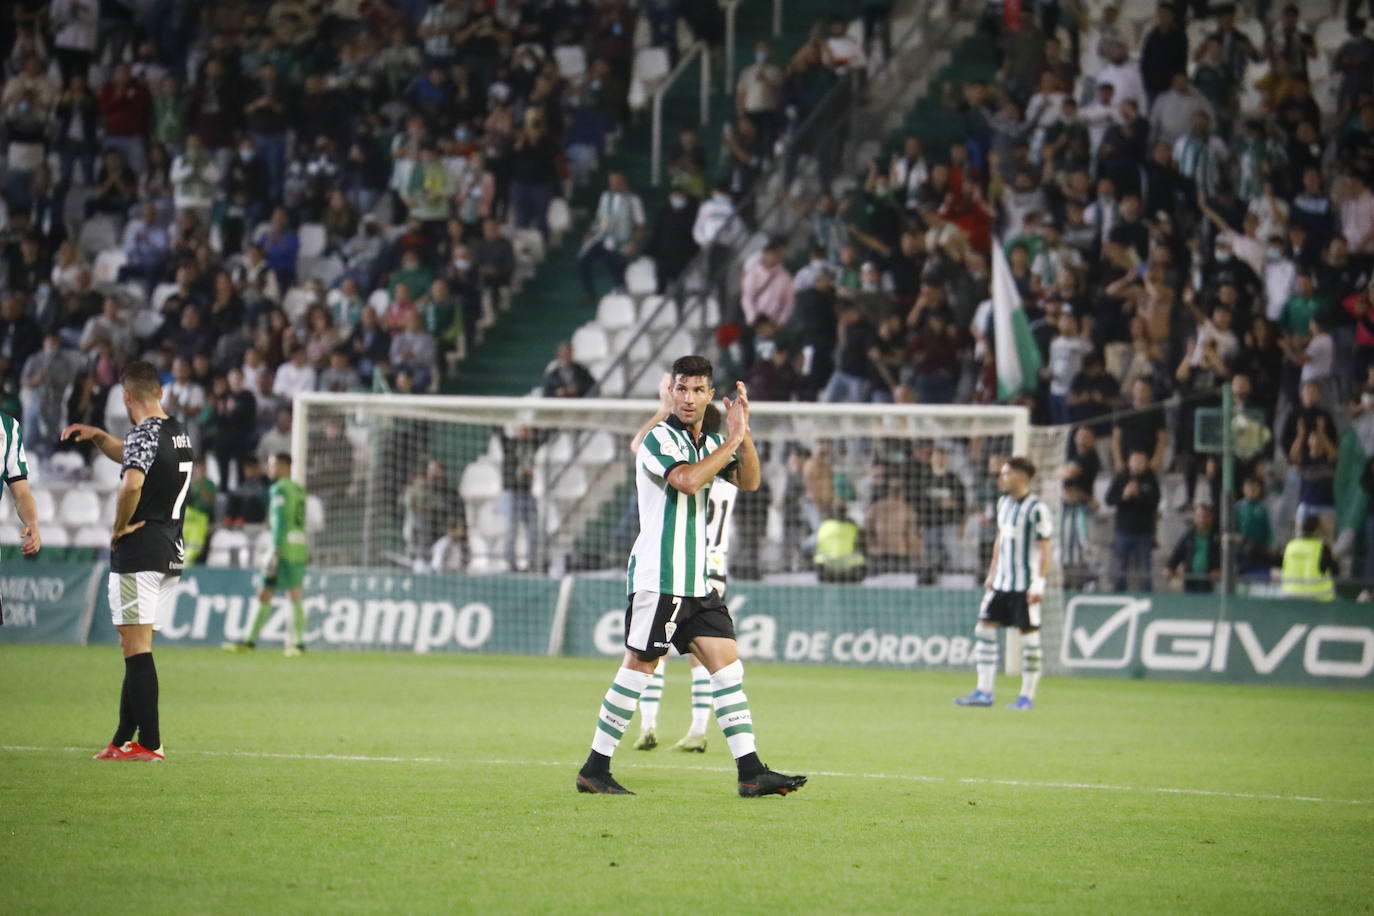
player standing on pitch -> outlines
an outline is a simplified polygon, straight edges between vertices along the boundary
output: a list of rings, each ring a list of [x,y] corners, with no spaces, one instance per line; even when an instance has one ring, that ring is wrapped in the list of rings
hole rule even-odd
[[[733,624],[724,602],[705,584],[706,500],[713,479],[721,477],[750,492],[761,483],[759,460],[749,433],[747,391],[738,382],[734,399],[725,398],[727,435],[701,433],[705,409],[714,396],[712,363],[700,356],[686,356],[673,363],[673,413],[650,430],[638,451],[635,470],[641,531],[631,552],[628,568],[629,605],[626,614],[626,652],[623,663],[603,700],[590,753],[575,782],[578,792],[633,795],[612,777],[609,764],[661,657],[672,647],[698,657],[709,671],[716,715],[737,765],[739,795],[746,797],[788,793],[805,785],[806,777],[782,775],[767,768],[757,756],[750,707],[742,688],[743,666],[738,657]]]
[[[1049,509],[1029,488],[1037,469],[1024,457],[1013,457],[1001,466],[997,484],[1003,494],[996,505],[997,533],[975,631],[974,659],[977,675],[977,688],[966,696],[956,698],[955,703],[962,706],[992,706],[994,701],[993,691],[998,661],[997,627],[1016,627],[1022,634],[1022,693],[1008,708],[1031,710],[1041,672],[1042,653],[1040,632],[1041,608],[1049,567],[1053,526]]]
[[[288,643],[284,654],[288,657],[300,657],[304,652],[306,618],[303,607],[303,587],[308,551],[306,529],[306,496],[302,487],[291,479],[292,461],[290,454],[282,452],[272,456],[270,468],[273,481],[269,491],[271,548],[263,564],[258,595],[259,607],[247,639],[241,642],[225,644],[221,647],[228,651],[253,651],[263,627],[271,616],[271,603],[277,590],[285,590],[291,599],[294,640]]]
[[[728,565],[729,533],[730,518],[737,499],[738,488],[726,479],[717,477],[710,487],[707,506],[707,549],[706,568],[707,586],[721,598],[725,596]],[[711,707],[711,683],[709,673],[697,657],[689,654],[691,677],[691,724],[686,735],[672,746],[675,750],[704,753],[707,747],[706,733]],[[656,731],[657,716],[665,684],[667,655],[660,659],[649,684],[640,699],[641,733],[633,746],[637,750],[650,751],[658,746]],[[652,428],[673,414],[672,373],[664,373],[660,383],[660,408],[632,439],[630,450],[632,455],[637,455],[639,447]],[[720,411],[712,404],[706,408],[702,429],[706,434],[718,434],[721,426]]]
[[[157,369],[147,361],[130,362],[121,375],[125,406],[133,426],[122,443],[99,428],[76,423],[63,431],[62,439],[93,442],[110,460],[122,463],[122,472],[111,541],[111,570],[108,581],[108,596],[113,623],[118,632],[125,665],[118,727],[108,746],[93,758],[99,760],[158,762],[164,760],[158,716],[158,677],[152,653],[153,631],[174,600],[174,587],[184,565],[182,526],[194,459],[190,436],[180,422],[167,416],[161,406],[162,390]]]

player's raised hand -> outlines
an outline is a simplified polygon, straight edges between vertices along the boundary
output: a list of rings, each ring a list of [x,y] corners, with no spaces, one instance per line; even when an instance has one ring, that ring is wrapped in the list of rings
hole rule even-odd
[[[80,442],[92,440],[104,432],[100,428],[84,424],[76,423],[68,426],[61,432],[60,441]]]
[[[20,547],[22,555],[31,557],[37,555],[41,548],[41,537],[37,525],[26,525],[21,532],[21,543]]]
[[[673,376],[671,372],[664,372],[661,377],[658,391],[661,409],[670,414],[674,411],[674,402],[672,390],[673,386]]]
[[[727,438],[741,442],[748,431],[747,403],[739,397],[732,399],[728,397],[722,399],[726,408],[725,415]]]
[[[736,386],[736,400],[743,402],[746,415],[750,407],[749,406],[747,387],[743,381],[737,381]]]

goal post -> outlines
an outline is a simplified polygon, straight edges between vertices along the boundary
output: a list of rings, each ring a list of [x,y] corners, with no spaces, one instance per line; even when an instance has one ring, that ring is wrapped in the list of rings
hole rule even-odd
[[[964,667],[992,541],[996,464],[1010,455],[1028,455],[1040,469],[1034,484],[1057,518],[1064,434],[1031,427],[1025,407],[1008,406],[826,404],[752,402],[751,429],[763,466],[763,488],[741,495],[707,529],[712,548],[728,548],[729,600],[741,627],[741,648],[746,657],[919,667]],[[514,601],[557,601],[551,631],[541,644],[570,654],[609,653],[615,608],[623,615],[625,563],[638,530],[630,441],[658,406],[651,400],[510,398],[427,395],[309,393],[296,397],[292,431],[293,473],[323,510],[311,536],[311,571],[342,575],[401,573],[468,585]],[[849,568],[833,567],[830,554],[848,532],[857,535]],[[1062,594],[1046,597],[1046,638],[1056,638]],[[1056,562],[1049,589],[1061,588]]]

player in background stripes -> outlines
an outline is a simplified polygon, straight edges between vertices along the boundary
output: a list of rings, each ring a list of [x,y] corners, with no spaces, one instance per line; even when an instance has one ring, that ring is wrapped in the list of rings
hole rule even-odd
[[[1032,710],[1041,670],[1041,606],[1050,562],[1053,521],[1048,507],[1029,489],[1036,470],[1026,457],[1013,457],[1004,464],[999,472],[998,485],[1003,494],[996,505],[997,534],[975,630],[974,660],[977,674],[977,687],[973,692],[954,701],[961,706],[992,706],[994,701],[993,692],[998,661],[997,627],[1016,627],[1022,634],[1022,692],[1009,708],[1020,710]]]
[[[717,479],[711,486],[708,498],[706,575],[708,587],[723,599],[726,591],[730,522],[739,489],[727,480]],[[691,678],[691,724],[686,735],[672,746],[675,750],[704,753],[707,747],[706,735],[712,704],[710,675],[699,659],[689,654]],[[648,687],[640,698],[641,732],[633,747],[637,750],[651,751],[659,745],[656,732],[657,718],[665,684],[667,655],[659,660]],[[667,418],[673,411],[672,374],[666,372],[659,383],[660,408],[632,439],[630,450],[634,456],[652,428]],[[702,427],[704,433],[719,433],[721,425],[720,411],[713,404],[707,406]]]

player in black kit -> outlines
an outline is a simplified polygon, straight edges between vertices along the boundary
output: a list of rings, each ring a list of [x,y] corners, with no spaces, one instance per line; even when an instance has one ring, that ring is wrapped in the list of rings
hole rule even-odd
[[[156,367],[142,360],[128,365],[121,376],[124,404],[134,425],[122,443],[99,428],[74,423],[63,432],[64,440],[93,442],[107,457],[123,466],[112,537],[112,553],[108,592],[113,624],[119,633],[125,666],[118,728],[111,743],[93,759],[158,762],[164,759],[158,719],[158,680],[152,654],[153,631],[169,610],[184,561],[182,528],[194,457],[190,437],[181,423],[168,417],[161,407],[162,391]]]

